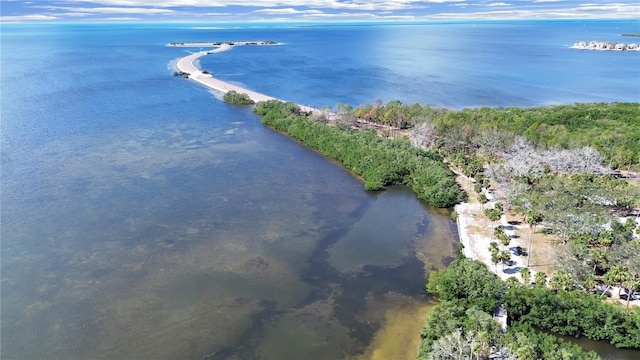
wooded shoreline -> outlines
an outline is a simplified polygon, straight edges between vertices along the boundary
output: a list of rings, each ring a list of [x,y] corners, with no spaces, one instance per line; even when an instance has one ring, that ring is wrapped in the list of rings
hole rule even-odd
[[[550,304],[553,298],[545,297],[546,292],[563,293],[568,301],[585,297],[594,308],[579,310],[580,300],[572,311],[600,311],[599,298],[592,294],[599,284],[627,289],[629,301],[640,284],[640,242],[637,238],[638,227],[634,221],[620,222],[614,213],[640,214],[640,187],[616,175],[614,170],[638,168],[640,164],[640,103],[581,104],[499,109],[483,108],[454,111],[415,104],[407,106],[398,101],[360,106],[354,109],[349,104],[338,104],[334,110],[324,111],[303,107],[260,94],[256,97],[249,89],[232,89],[258,102],[254,110],[267,125],[338,161],[364,179],[366,190],[381,190],[387,185],[398,184],[411,186],[418,197],[435,206],[449,207],[465,199],[448,168],[440,166],[443,160],[473,181],[475,194],[468,193],[466,200],[473,198],[481,204],[489,203],[488,189],[495,190],[496,198],[481,213],[453,214],[471,221],[486,217],[490,219],[494,237],[503,243],[503,250],[495,241],[490,244],[491,258],[484,269],[511,261],[516,252],[510,249],[511,235],[502,236],[494,222],[506,211],[522,215],[534,235],[537,224],[554,236],[559,258],[552,274],[525,272],[523,267],[502,285],[496,286],[515,292],[506,309],[520,320]],[[640,334],[632,333],[638,312],[628,318],[620,315],[621,328],[611,329],[604,335],[587,335],[588,330],[569,330],[569,319],[557,318],[568,322],[552,325],[543,322],[523,321],[506,340],[500,340],[474,356],[486,357],[494,355],[499,342],[514,351],[518,346],[537,346],[540,356],[550,356],[542,346],[550,341],[529,326],[534,326],[564,335],[585,335],[597,339],[607,339],[617,346],[640,348],[640,344],[625,339],[640,339]],[[194,54],[179,60],[178,68],[203,85],[225,92],[232,90],[219,80],[213,82],[192,64],[194,60],[209,53],[228,50],[232,45],[222,43],[218,50]],[[390,131],[366,132],[354,130],[358,122],[378,124],[408,136],[405,140],[386,139]],[[421,356],[428,356],[441,336],[472,336],[472,332],[451,333],[452,329],[443,329],[421,349]],[[524,310],[519,302],[530,295],[542,300],[538,307]],[[527,334],[541,343],[523,343],[517,334]],[[607,311],[623,314],[620,307],[610,307]],[[579,358],[594,359],[595,355],[586,353]],[[530,292],[532,276],[535,278],[535,291]],[[440,315],[440,307],[427,320]],[[527,263],[532,252],[529,238]],[[467,315],[455,315],[464,323]],[[600,320],[582,317],[585,322]],[[593,328],[582,324],[577,329]],[[438,297],[447,292],[436,291]],[[429,284],[438,282],[430,278]]]

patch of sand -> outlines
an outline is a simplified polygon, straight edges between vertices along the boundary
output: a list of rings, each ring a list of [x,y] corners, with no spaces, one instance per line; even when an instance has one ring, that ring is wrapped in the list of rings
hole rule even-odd
[[[504,280],[512,276],[522,281],[519,271],[526,266],[527,256],[518,255],[517,248],[527,249],[528,241],[529,227],[516,217],[502,214],[499,223],[492,224],[484,213],[484,209],[495,207],[495,200],[493,194],[489,191],[485,191],[488,201],[485,205],[479,203],[473,189],[473,181],[458,172],[457,180],[469,196],[469,201],[455,206],[455,210],[458,215],[457,222],[460,240],[464,247],[462,251],[465,257],[478,260],[486,264],[488,269]],[[506,264],[494,264],[491,260],[490,242],[500,242],[492,235],[496,225],[503,225],[507,234],[512,240],[507,247],[500,246],[500,250],[510,250],[512,259]],[[531,274],[532,280],[536,271],[530,268]],[[534,247],[532,252],[536,251]]]

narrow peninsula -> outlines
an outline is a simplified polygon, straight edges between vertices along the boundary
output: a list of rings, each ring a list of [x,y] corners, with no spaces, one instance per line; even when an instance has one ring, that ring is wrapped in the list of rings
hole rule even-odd
[[[256,102],[274,100],[285,101],[280,99],[250,90],[215,78],[210,74],[203,71],[194,64],[196,60],[204,56],[229,50],[236,46],[257,45],[277,45],[278,43],[271,41],[261,41],[209,42],[176,42],[169,44],[169,46],[184,47],[216,47],[211,50],[201,51],[194,53],[179,59],[176,63],[176,67],[178,71],[182,76],[193,80],[208,88],[221,92],[225,94],[231,91],[234,91],[240,94],[246,94],[251,101]],[[319,109],[297,104],[301,110],[310,113],[320,113]]]

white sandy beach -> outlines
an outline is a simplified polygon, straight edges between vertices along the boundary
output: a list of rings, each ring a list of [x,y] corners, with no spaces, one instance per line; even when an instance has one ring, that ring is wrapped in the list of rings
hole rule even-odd
[[[221,44],[218,48],[207,51],[201,51],[182,58],[177,61],[176,66],[179,71],[189,74],[189,78],[211,89],[225,93],[233,90],[239,93],[245,93],[255,102],[273,100],[285,101],[280,99],[263,94],[244,88],[216,79],[212,75],[204,73],[194,65],[195,60],[207,55],[229,50],[235,46],[227,44]],[[306,106],[298,105],[304,112],[320,112],[320,110]]]
[[[504,280],[513,276],[522,281],[519,271],[526,266],[527,256],[516,255],[516,248],[519,246],[525,249],[527,248],[527,240],[516,236],[516,228],[521,227],[528,228],[528,225],[512,225],[508,223],[505,215],[501,216],[500,223],[495,225],[503,225],[507,234],[511,238],[511,242],[508,248],[512,255],[511,261],[503,266],[502,264],[494,265],[491,260],[491,253],[489,249],[490,243],[499,241],[493,237],[494,227],[484,214],[484,209],[489,208],[493,208],[495,201],[491,193],[486,191],[486,195],[489,202],[483,205],[479,203],[471,203],[467,202],[456,205],[455,210],[458,215],[457,219],[460,242],[464,245],[463,254],[468,258],[479,260],[486,264],[487,268]],[[531,269],[531,281],[535,275],[536,271]],[[470,180],[458,172],[457,174],[465,179],[464,181]]]

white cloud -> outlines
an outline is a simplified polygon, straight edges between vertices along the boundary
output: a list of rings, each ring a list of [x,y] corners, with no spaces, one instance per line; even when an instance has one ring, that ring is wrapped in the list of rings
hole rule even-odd
[[[431,3],[454,3],[463,2],[466,0],[427,0],[424,2]]]
[[[322,12],[318,10],[298,10],[291,8],[282,8],[278,9],[262,9],[253,11],[253,13],[266,14],[282,15],[283,14],[322,14]]]
[[[76,13],[106,14],[165,14],[174,13],[174,10],[165,9],[143,8],[121,7],[75,7],[53,6],[38,6],[34,8],[39,8],[49,10],[58,10]]]
[[[584,11],[588,10],[589,11],[594,11],[592,10],[599,11],[633,11],[634,8],[636,17],[640,12],[640,5],[633,5],[618,3],[611,3],[609,4],[581,4],[576,10]]]
[[[418,19],[415,15],[383,15],[371,13],[358,13],[345,12],[337,14],[328,13],[314,14],[307,14],[300,17],[306,19],[327,19],[338,18],[344,20],[365,20],[388,21],[409,21]]]
[[[55,20],[60,18],[53,16],[37,14],[29,14],[31,15],[9,16],[0,16],[0,21],[38,21]]]
[[[89,15],[91,14],[79,12],[69,12],[67,13],[63,13],[57,14],[58,16],[69,17],[84,17]]]
[[[197,14],[200,16],[233,16],[238,14],[228,13],[222,13],[218,12],[214,13],[209,12],[207,13]]]
[[[150,0],[67,0],[68,3],[87,3],[114,6],[147,6],[168,8],[171,7],[215,7],[236,6],[259,7],[269,8],[278,7],[297,7],[304,6],[314,8],[322,8],[343,9],[348,8],[365,10],[370,9],[377,10],[414,8],[426,2],[442,3],[449,2],[460,2],[466,0],[428,0],[424,1],[410,0],[352,0],[348,1],[330,0],[267,0],[258,2],[254,0],[160,0],[156,1]]]
[[[422,18],[427,19],[455,19],[459,20],[476,19],[487,19],[491,20],[498,19],[586,19],[590,18],[594,19],[603,18],[637,18],[640,13],[640,5],[615,3],[617,4],[612,4],[555,9],[526,10],[522,9],[516,9],[459,13],[443,13],[428,15]]]
[[[307,14],[302,17],[311,18],[366,18],[375,18],[376,16],[375,14],[367,13],[334,13],[336,14],[330,13],[332,14],[324,13],[321,13],[317,14]]]
[[[145,19],[151,19],[156,16],[170,15],[172,19],[189,19],[209,17],[213,19],[224,16],[234,20],[259,21],[330,19],[342,20],[347,19],[397,20],[430,19],[487,19],[586,18],[639,18],[640,8],[636,0],[608,0],[616,3],[600,3],[594,0],[582,0],[586,3],[578,5],[576,0],[421,0],[224,0],[60,0],[45,2],[34,2],[31,9],[42,9],[41,14],[26,15],[5,18],[19,18],[24,21],[41,19],[47,20],[87,16],[140,16]],[[435,8],[449,7],[451,12],[433,13]],[[57,6],[42,6],[47,3]],[[472,11],[482,9],[486,11]]]
[[[131,17],[108,17],[100,20],[107,21],[134,21],[141,20],[141,18]]]

